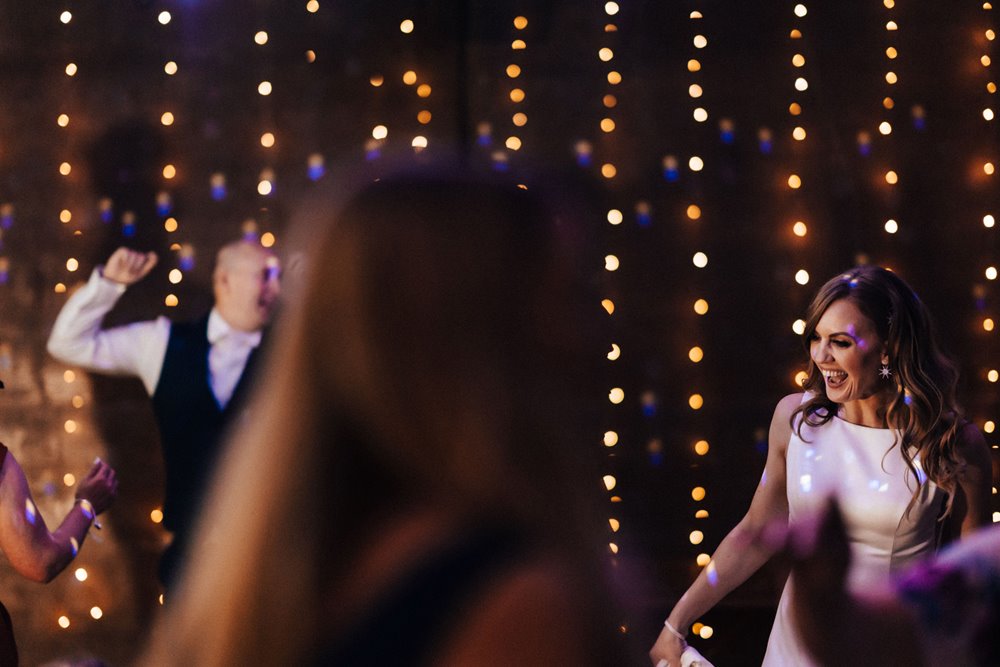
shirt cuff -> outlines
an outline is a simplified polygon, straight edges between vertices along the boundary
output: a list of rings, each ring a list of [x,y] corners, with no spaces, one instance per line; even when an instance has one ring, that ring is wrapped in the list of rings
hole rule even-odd
[[[114,281],[103,276],[103,265],[99,265],[93,269],[91,276],[90,281],[96,284],[101,291],[112,292],[117,295],[123,294],[126,290],[128,286],[124,284]]]

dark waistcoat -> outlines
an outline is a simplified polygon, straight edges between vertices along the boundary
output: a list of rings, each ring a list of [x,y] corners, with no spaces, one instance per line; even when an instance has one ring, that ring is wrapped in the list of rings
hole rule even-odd
[[[193,322],[172,324],[160,378],[152,397],[153,408],[160,432],[165,471],[164,526],[175,533],[175,540],[185,538],[197,516],[201,501],[222,448],[224,436],[231,423],[240,412],[250,384],[260,347],[252,351],[231,399],[225,409],[221,408],[211,389],[208,357],[210,348],[207,336],[208,316]]]

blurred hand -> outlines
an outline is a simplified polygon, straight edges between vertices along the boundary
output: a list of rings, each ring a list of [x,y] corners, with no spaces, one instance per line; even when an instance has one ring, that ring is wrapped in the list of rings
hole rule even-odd
[[[93,506],[96,514],[100,514],[109,508],[117,496],[118,485],[116,473],[112,467],[98,458],[86,476],[77,484],[76,499],[87,499]]]
[[[801,519],[793,526],[784,521],[766,526],[755,539],[774,551],[779,560],[790,564],[792,579],[791,609],[800,638],[820,665],[844,664],[846,643],[845,628],[853,607],[846,585],[851,556],[845,523],[837,502],[831,498],[824,509],[814,515]]]
[[[831,500],[823,512],[811,520],[801,523],[791,532],[788,547],[792,561],[792,569],[795,579],[794,603],[801,608],[800,615],[822,608],[832,600],[845,595],[847,574],[850,564],[850,551],[845,524],[837,502]]]
[[[158,257],[154,252],[141,253],[121,246],[110,256],[102,271],[103,277],[124,285],[131,285],[145,277],[157,265]]]

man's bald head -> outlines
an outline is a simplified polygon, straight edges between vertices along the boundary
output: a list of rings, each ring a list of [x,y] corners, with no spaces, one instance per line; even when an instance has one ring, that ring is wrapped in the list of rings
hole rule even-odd
[[[240,240],[224,245],[218,253],[213,276],[213,288],[217,310],[231,327],[244,331],[255,331],[268,324],[280,290],[280,264],[275,254],[254,241]]]

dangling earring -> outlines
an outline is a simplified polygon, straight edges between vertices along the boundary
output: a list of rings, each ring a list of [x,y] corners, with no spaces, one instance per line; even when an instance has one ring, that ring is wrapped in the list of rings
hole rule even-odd
[[[888,364],[888,359],[884,359],[878,372],[881,379],[888,380],[892,377],[892,371]]]

